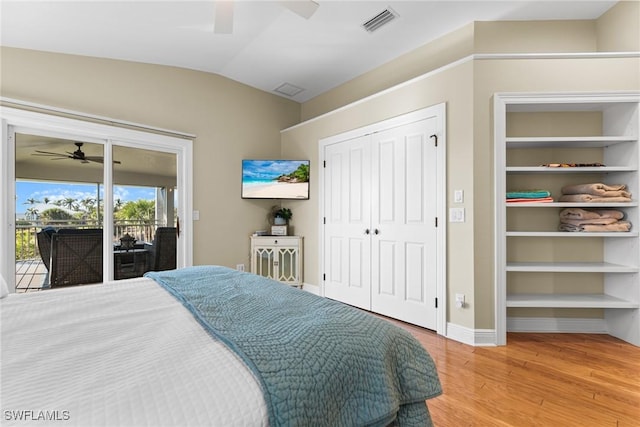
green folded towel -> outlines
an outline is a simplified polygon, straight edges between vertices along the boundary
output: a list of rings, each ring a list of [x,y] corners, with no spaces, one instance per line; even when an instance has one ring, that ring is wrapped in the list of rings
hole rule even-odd
[[[506,199],[515,198],[541,198],[548,197],[552,194],[546,190],[520,190],[518,191],[511,191],[506,193]]]

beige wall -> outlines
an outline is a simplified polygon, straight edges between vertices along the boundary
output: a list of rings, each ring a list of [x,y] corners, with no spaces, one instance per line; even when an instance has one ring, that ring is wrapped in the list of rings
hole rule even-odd
[[[309,201],[286,203],[294,212],[295,233],[305,236],[304,280],[306,284],[321,285],[319,265],[320,256],[319,251],[320,209],[319,178],[320,163],[318,141],[323,138],[361,127],[416,110],[445,102],[447,118],[447,173],[448,189],[465,189],[465,206],[473,206],[473,128],[468,125],[473,119],[473,62],[467,62],[424,79],[385,95],[379,96],[349,108],[295,127],[283,132],[282,140],[283,156],[311,158],[311,197]],[[472,296],[474,291],[473,258],[474,221],[470,218],[466,223],[449,225],[447,242],[449,256],[447,270],[450,285],[448,291],[451,295],[460,292]],[[451,322],[462,324],[473,324],[474,305],[469,310],[453,312]]]
[[[475,41],[474,46],[474,53],[538,53],[561,52],[592,52],[596,50],[595,20],[579,21],[534,21],[530,22],[522,21],[476,22],[474,28]]]
[[[473,24],[469,24],[453,32],[443,36],[434,43],[429,43],[402,56],[397,59],[360,76],[303,104],[301,116],[302,120],[307,120],[388,88],[448,64],[473,53]]]
[[[361,82],[378,79],[379,85],[372,83],[366,86],[384,90],[388,81],[380,76],[386,70],[391,70],[400,63],[392,62],[303,105],[303,117],[319,117],[283,132],[282,143],[283,155],[309,157],[316,166],[312,172],[312,197],[310,201],[291,204],[292,209],[303,214],[303,218],[296,219],[296,233],[305,235],[305,282],[319,285],[319,266],[318,167],[318,139],[333,135],[441,102],[447,102],[447,208],[454,189],[464,189],[467,220],[464,224],[448,224],[447,255],[447,293],[449,297],[448,322],[474,329],[494,329],[494,259],[493,138],[492,95],[497,92],[640,90],[640,60],[636,58],[592,58],[588,59],[481,59],[471,60],[426,77],[402,85],[381,95],[367,98]],[[478,53],[595,52],[605,34],[617,25],[630,25],[625,14],[615,12],[618,7],[625,8],[625,13],[638,10],[636,5],[617,5],[604,17],[606,21],[477,23],[451,35],[464,41],[454,53],[442,48],[451,44],[451,38],[446,37],[422,48],[422,52],[430,51],[436,55],[427,62],[421,61],[420,54],[412,53],[400,59],[411,63],[413,72],[422,67],[424,73],[432,72],[434,64],[468,56],[470,36]],[[626,46],[638,31],[637,23],[635,27],[615,39],[609,38],[608,46],[613,51],[618,46]],[[470,308],[457,311],[451,303],[454,293],[466,293]],[[358,92],[364,96],[349,106],[344,103]],[[334,112],[322,111],[331,106],[338,109]]]
[[[640,1],[634,0],[632,1],[621,1],[614,7],[601,16],[596,22],[597,40],[598,51],[612,51],[625,52],[640,51]]]
[[[213,74],[162,66],[7,48],[1,48],[1,96],[8,97],[168,129],[195,134],[193,166],[194,174],[194,209],[200,210],[200,220],[194,222],[194,263],[232,266],[244,262],[249,268],[249,236],[253,230],[264,228],[266,215],[273,202],[241,200],[240,196],[241,158],[271,158],[280,156],[280,130],[298,122],[300,105]]]

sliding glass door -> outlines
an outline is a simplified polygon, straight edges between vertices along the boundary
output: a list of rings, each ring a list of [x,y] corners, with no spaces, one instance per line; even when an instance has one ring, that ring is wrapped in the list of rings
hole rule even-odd
[[[0,221],[0,236],[3,252],[0,262],[0,271],[13,292],[83,283],[92,283],[139,276],[148,270],[166,269],[192,265],[190,223],[179,223],[192,209],[191,151],[193,143],[188,139],[14,109],[3,109],[2,114],[2,149],[0,155],[2,170]],[[83,260],[73,268],[74,258]]]
[[[177,158],[176,154],[132,147],[113,145],[113,236],[114,280],[143,276],[146,271],[168,270],[176,268],[177,216],[176,202],[177,186]]]
[[[15,240],[16,292],[24,292],[54,287],[101,282],[103,278],[102,233],[104,219],[102,202],[104,144],[73,139],[26,133],[15,133]]]

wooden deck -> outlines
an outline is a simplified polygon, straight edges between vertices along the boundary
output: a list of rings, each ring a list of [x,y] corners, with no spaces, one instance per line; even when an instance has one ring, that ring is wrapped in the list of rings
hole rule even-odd
[[[30,259],[28,260],[16,261],[16,292],[20,293],[34,291],[39,291],[43,289],[43,285],[47,276],[48,272],[43,262],[39,259]]]

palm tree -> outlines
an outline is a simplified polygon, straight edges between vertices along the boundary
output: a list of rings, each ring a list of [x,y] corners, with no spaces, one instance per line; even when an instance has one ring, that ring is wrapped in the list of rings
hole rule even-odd
[[[79,209],[77,203],[76,199],[69,197],[68,197],[61,201],[61,206],[63,206],[69,209],[70,210],[76,211]]]
[[[26,210],[26,217],[27,219],[36,220],[38,219],[39,213],[38,209],[34,207],[31,207]]]
[[[96,201],[94,198],[92,198],[88,197],[80,201],[80,203],[86,212],[88,213],[92,211],[95,205]]]
[[[155,219],[155,202],[151,200],[138,199],[140,200],[126,202],[121,209],[117,212],[116,216],[118,219],[127,220],[152,221]]]

